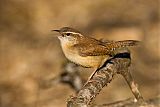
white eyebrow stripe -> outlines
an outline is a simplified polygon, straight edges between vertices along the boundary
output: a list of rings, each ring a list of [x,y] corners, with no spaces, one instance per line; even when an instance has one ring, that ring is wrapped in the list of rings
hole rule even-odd
[[[78,35],[83,36],[81,33],[75,32],[64,32],[67,33],[76,34],[80,34]]]

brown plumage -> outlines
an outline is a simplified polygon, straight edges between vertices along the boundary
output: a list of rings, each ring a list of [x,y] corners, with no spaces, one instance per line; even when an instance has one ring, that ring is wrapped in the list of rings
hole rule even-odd
[[[83,35],[78,31],[72,28],[66,27],[64,27],[59,30],[53,30],[59,32],[61,35],[57,37],[60,39],[62,49],[66,57],[71,61],[79,65],[86,67],[90,67],[95,69],[95,70],[89,79],[91,79],[96,72],[97,69],[101,67],[104,63],[105,62],[111,58],[114,57],[115,53],[115,51],[124,47],[134,46],[138,44],[139,42],[140,41],[133,40],[115,41],[109,41],[105,42],[86,36]]]
[[[139,41],[135,40],[131,40],[117,41],[111,41],[103,42],[90,37],[84,36],[86,37],[81,38],[80,36],[79,41],[77,44],[73,45],[76,49],[77,48],[78,51],[80,55],[85,57],[86,56],[92,56],[107,55],[114,56],[114,50],[118,49],[119,48],[126,47],[135,46],[139,44]]]

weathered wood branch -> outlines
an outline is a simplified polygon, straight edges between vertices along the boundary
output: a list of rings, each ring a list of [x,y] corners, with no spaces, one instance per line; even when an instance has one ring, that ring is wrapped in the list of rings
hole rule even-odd
[[[70,97],[68,101],[67,102],[67,107],[85,107],[89,106],[89,105],[93,98],[95,98],[98,93],[102,90],[102,88],[112,81],[114,75],[118,74],[122,74],[123,76],[126,80],[129,85],[130,89],[131,87],[132,92],[135,96],[135,98],[139,101],[143,101],[143,99],[141,95],[130,74],[128,70],[128,66],[129,67],[131,62],[130,53],[128,50],[126,50],[122,52],[115,55],[115,57],[110,60],[107,61],[104,65],[94,76],[79,92],[75,97]]]
[[[95,105],[91,107],[160,107],[160,96],[158,97],[156,97],[148,100],[144,103],[140,102],[136,102],[134,98],[130,98],[125,100],[119,101],[112,103],[109,104]]]

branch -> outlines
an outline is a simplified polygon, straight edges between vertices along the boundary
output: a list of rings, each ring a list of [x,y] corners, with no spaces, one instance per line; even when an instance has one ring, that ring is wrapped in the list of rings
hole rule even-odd
[[[136,101],[132,98],[130,98],[125,100],[119,101],[112,103],[109,104],[95,105],[92,107],[159,107],[160,105],[160,96],[156,97],[146,101],[146,103],[144,103],[134,102]]]
[[[98,93],[102,90],[102,88],[112,81],[114,75],[118,74],[122,74],[124,78],[125,78],[137,100],[140,101],[140,100],[143,101],[143,98],[139,92],[138,89],[135,84],[128,70],[128,66],[129,67],[131,62],[130,55],[129,51],[128,50],[122,51],[124,52],[119,53],[113,58],[112,59],[107,61],[102,68],[99,69],[99,70],[93,77],[79,92],[75,97],[70,97],[67,103],[67,107],[87,107],[89,105],[93,98],[95,98]]]

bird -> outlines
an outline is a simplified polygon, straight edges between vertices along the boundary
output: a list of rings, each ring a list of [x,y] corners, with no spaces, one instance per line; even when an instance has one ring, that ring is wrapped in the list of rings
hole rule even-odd
[[[112,58],[116,55],[116,52],[118,49],[125,48],[132,46],[135,46],[139,44],[139,41],[135,40],[131,40],[113,41],[108,41],[104,42],[104,41],[93,38],[89,36],[83,35],[82,33],[75,29],[70,27],[63,27],[58,30],[51,30],[59,33],[61,34],[57,36],[60,41],[61,46],[64,54],[67,59],[76,64],[81,66],[94,69],[93,73],[89,77],[87,82],[93,78],[93,77],[100,67],[102,67],[106,61]]]

